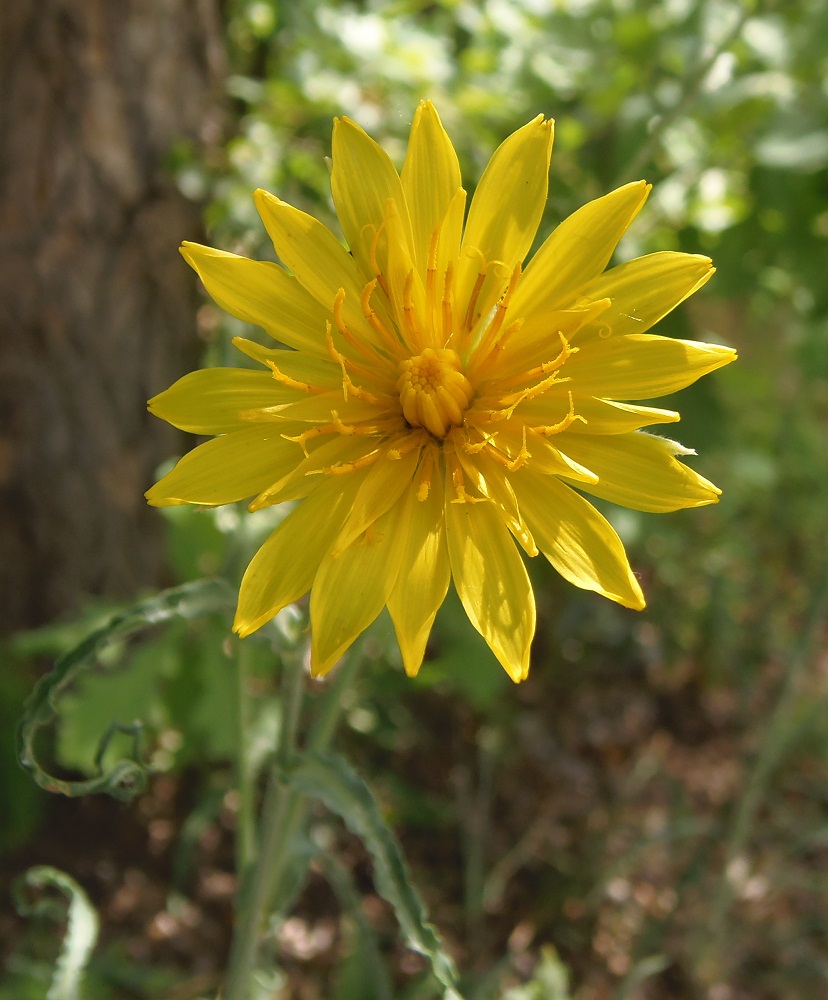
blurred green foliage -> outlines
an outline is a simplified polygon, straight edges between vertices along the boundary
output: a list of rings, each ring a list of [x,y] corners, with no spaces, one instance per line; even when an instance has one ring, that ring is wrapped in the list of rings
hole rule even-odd
[[[828,742],[825,659],[828,366],[828,8],[822,0],[399,0],[389,3],[226,0],[230,60],[228,141],[200,159],[181,149],[172,160],[182,191],[205,201],[212,244],[252,256],[273,257],[250,195],[260,185],[336,227],[328,183],[331,117],[345,113],[361,123],[400,163],[416,102],[433,99],[456,146],[469,189],[501,139],[540,112],[557,120],[549,199],[540,237],[581,204],[640,176],[654,183],[648,204],[618,250],[618,261],[664,248],[710,254],[719,269],[714,281],[660,325],[660,333],[737,346],[741,361],[664,403],[683,413],[675,436],[700,453],[694,465],[725,490],[719,506],[658,517],[607,508],[644,583],[649,608],[640,616],[568,587],[536,559],[539,625],[531,679],[515,691],[452,598],[439,614],[428,660],[414,682],[403,677],[389,621],[382,617],[364,641],[369,670],[347,698],[347,743],[379,792],[388,817],[406,828],[419,880],[434,860],[433,895],[455,891],[456,934],[476,964],[478,996],[528,996],[696,997],[718,984],[734,985],[727,997],[817,996],[828,976],[824,914]],[[233,683],[223,645],[226,621],[196,631],[185,624],[136,649],[126,669],[89,675],[63,704],[54,750],[60,766],[84,771],[113,715],[142,716],[159,770],[222,761],[234,754]],[[181,582],[212,574],[237,578],[268,517],[172,509],[167,513],[171,559]],[[552,940],[576,971],[571,988],[551,950],[527,973],[514,938],[507,970],[474,950],[484,922],[516,902],[509,880],[524,888],[538,941]],[[244,363],[229,346],[229,335],[257,336],[207,304],[201,312],[211,363]],[[7,784],[0,757],[0,780],[14,792],[2,836],[9,847],[28,833],[31,794]],[[273,653],[268,636],[251,641],[254,686],[269,694]],[[543,769],[570,786],[571,808],[558,802]],[[20,695],[7,677],[0,692],[0,713]],[[636,710],[645,718],[625,737],[624,720]],[[264,711],[253,727],[267,732],[274,722]]]

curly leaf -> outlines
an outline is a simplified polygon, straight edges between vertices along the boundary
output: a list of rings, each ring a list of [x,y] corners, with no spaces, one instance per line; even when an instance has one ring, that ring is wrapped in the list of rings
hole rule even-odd
[[[61,779],[47,772],[38,761],[33,745],[40,730],[51,725],[58,715],[57,707],[61,694],[85,671],[95,666],[102,653],[115,644],[143,631],[176,618],[190,619],[233,607],[234,597],[228,585],[222,580],[206,580],[188,584],[162,592],[119,613],[60,658],[51,672],[41,679],[26,702],[18,736],[18,759],[43,789],[73,797],[102,791],[124,801],[145,789],[148,771],[140,756],[140,723],[124,726],[114,723],[104,736],[97,751],[95,763],[98,773],[90,779],[77,781]],[[130,756],[118,761],[108,771],[103,769],[103,757],[115,732],[126,732],[133,736]]]

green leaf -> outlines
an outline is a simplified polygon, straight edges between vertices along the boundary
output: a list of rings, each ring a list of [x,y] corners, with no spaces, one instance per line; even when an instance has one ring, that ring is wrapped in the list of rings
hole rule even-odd
[[[361,838],[372,858],[377,891],[393,908],[407,946],[428,958],[434,976],[444,988],[444,1000],[462,1000],[456,989],[457,976],[452,959],[445,951],[434,927],[427,922],[424,904],[411,884],[400,848],[392,832],[383,819],[373,794],[344,758],[334,753],[306,752],[285,770],[285,780],[293,787],[320,800],[333,812],[340,816],[351,830]]]
[[[350,871],[333,856],[327,855],[322,860],[326,875],[344,910],[353,921],[351,949],[340,966],[331,1000],[393,1000],[393,990],[388,971],[384,964],[376,934],[366,918],[362,908],[362,901]]]
[[[100,657],[118,650],[118,644],[130,636],[175,619],[189,619],[234,606],[234,597],[226,582],[219,580],[207,580],[189,584],[160,593],[121,612],[59,659],[53,670],[38,683],[25,705],[18,740],[18,759],[43,789],[73,797],[102,791],[120,799],[131,798],[146,786],[147,768],[140,755],[140,725],[115,723],[109,727],[101,742],[96,755],[97,774],[92,779],[77,781],[64,780],[48,773],[39,763],[34,744],[39,732],[53,723],[58,714],[57,705],[62,693],[86,671],[95,666]],[[103,759],[115,732],[126,732],[132,735],[131,753],[104,768]]]
[[[79,1000],[81,978],[88,962],[98,936],[98,918],[84,891],[71,877],[56,869],[46,866],[30,868],[17,882],[14,888],[15,903],[21,915],[44,915],[60,921],[67,918],[67,927],[46,1000]],[[57,888],[69,898],[68,914],[64,914],[62,907],[56,908],[51,900],[43,899],[31,904],[24,896],[25,890],[50,888]]]

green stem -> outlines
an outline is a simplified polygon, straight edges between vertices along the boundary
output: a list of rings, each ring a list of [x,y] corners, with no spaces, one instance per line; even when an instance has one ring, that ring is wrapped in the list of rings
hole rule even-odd
[[[359,655],[351,655],[342,664],[337,667],[330,680],[326,680],[327,689],[321,712],[308,742],[309,749],[316,751],[325,749],[332,738],[342,710],[343,702],[343,692],[351,686],[361,664]]]
[[[282,768],[295,752],[299,718],[306,679],[300,652],[282,655],[284,696],[279,741],[262,812],[258,858],[255,864],[243,871],[237,918],[238,923],[232,946],[224,994],[225,1000],[249,1000],[252,977],[256,968],[260,933],[275,886],[283,869],[293,833],[301,816],[301,796],[281,783],[279,776]]]
[[[236,777],[239,800],[236,840],[236,871],[243,874],[255,859],[256,849],[254,822],[254,799],[255,769],[251,758],[249,736],[251,726],[250,697],[248,689],[249,667],[249,645],[237,639],[236,671],[237,722],[238,732]]]
[[[261,815],[258,855],[241,873],[242,879],[237,915],[238,923],[231,950],[224,1000],[249,1000],[251,981],[256,970],[259,941],[263,923],[271,910],[281,902],[278,898],[280,882],[285,873],[291,844],[307,816],[307,801],[302,794],[288,787],[280,780],[281,774],[297,752],[300,716],[306,682],[303,660],[303,649],[282,655],[284,690],[280,733]],[[343,689],[350,684],[359,664],[359,657],[353,657],[338,668],[325,695],[322,711],[307,744],[313,749],[322,750],[330,743],[341,712]]]

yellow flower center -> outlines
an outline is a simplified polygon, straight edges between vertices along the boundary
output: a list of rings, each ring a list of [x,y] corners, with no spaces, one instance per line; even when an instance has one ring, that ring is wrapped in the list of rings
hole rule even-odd
[[[411,427],[424,427],[437,438],[444,438],[452,426],[460,426],[463,422],[463,415],[469,404],[473,393],[472,386],[461,370],[460,358],[454,350],[425,348],[422,353],[400,363],[397,385],[404,417]]]

